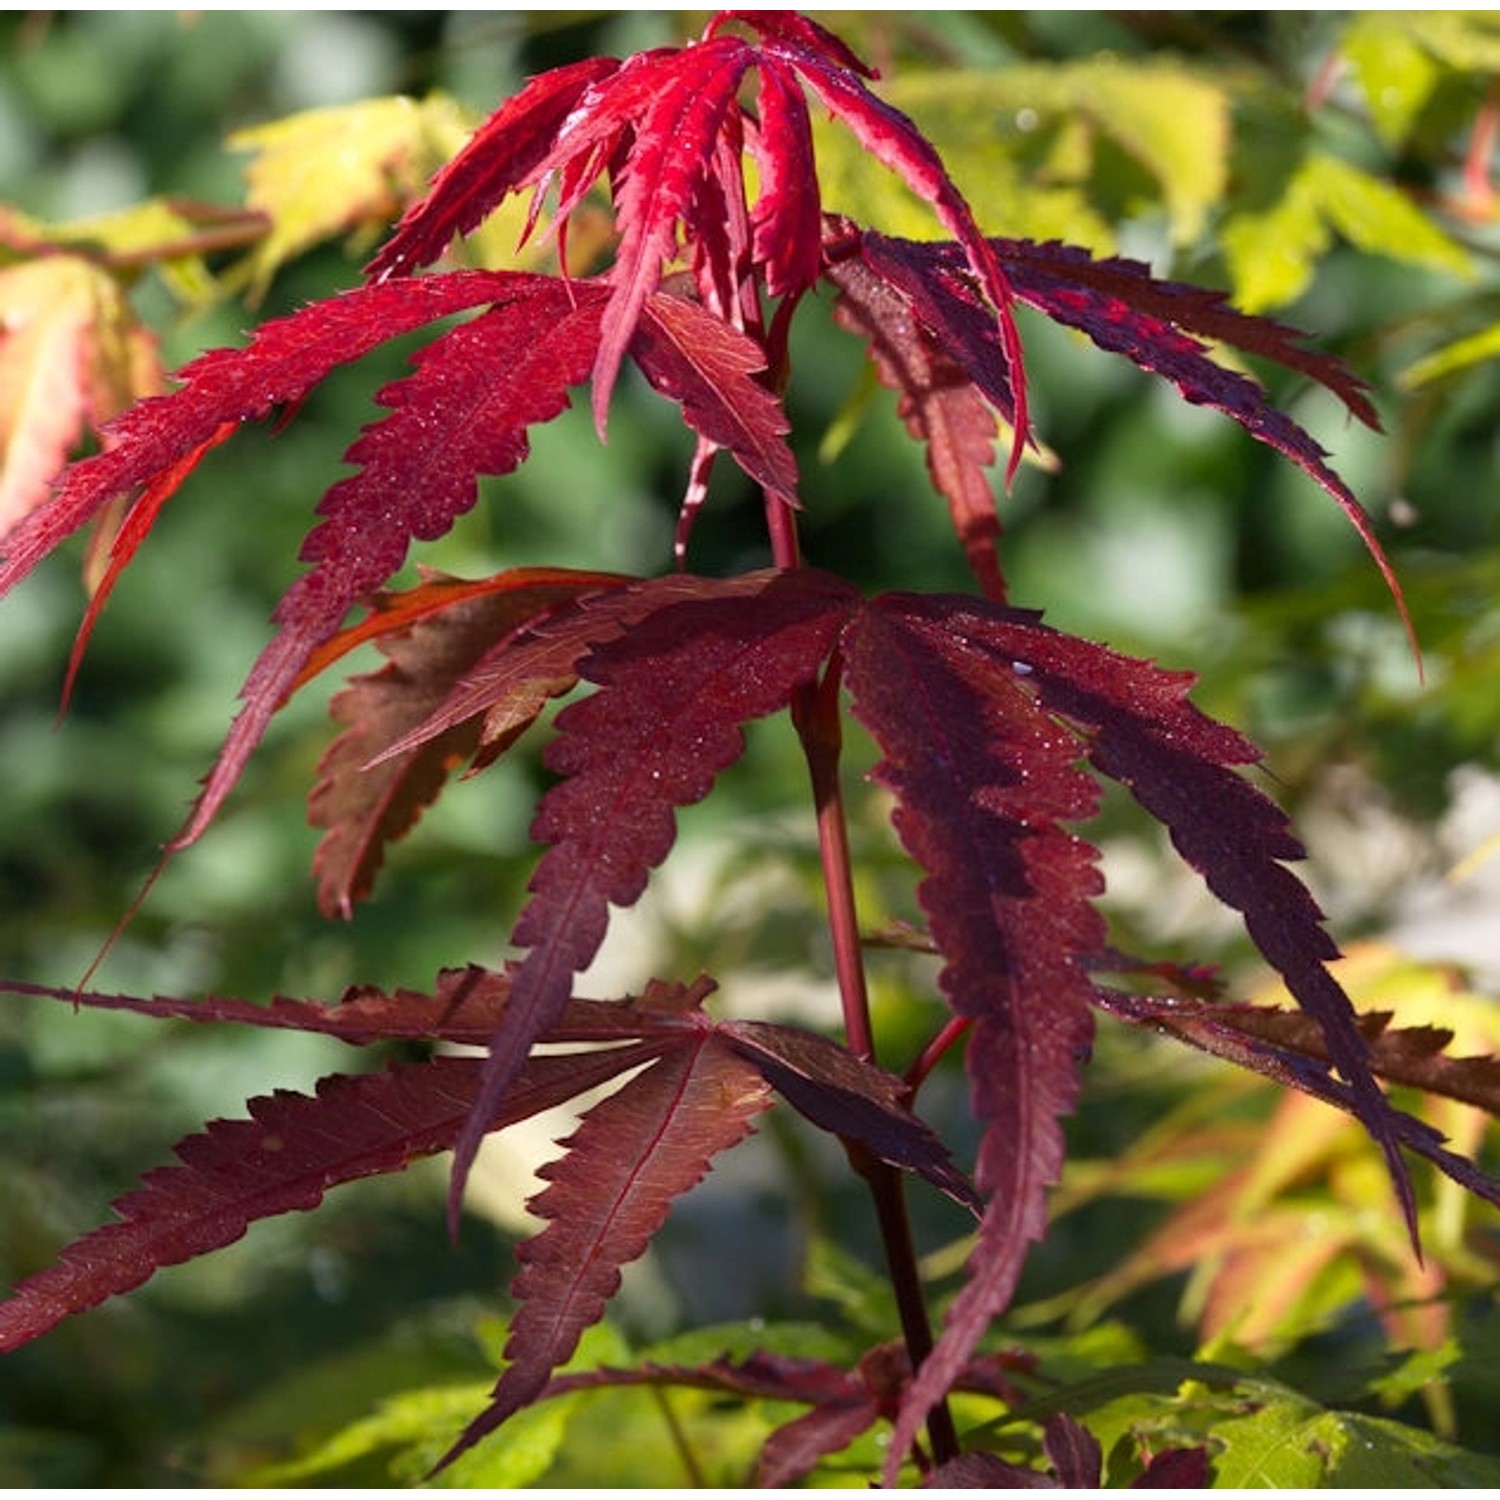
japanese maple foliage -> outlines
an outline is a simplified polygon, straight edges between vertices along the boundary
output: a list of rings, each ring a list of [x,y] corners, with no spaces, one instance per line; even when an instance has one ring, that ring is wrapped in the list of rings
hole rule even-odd
[[[1209,349],[1222,342],[1318,381],[1373,426],[1361,382],[1288,330],[1126,261],[984,235],[923,135],[873,90],[873,73],[821,26],[788,12],[721,12],[693,45],[557,68],[504,103],[412,207],[368,268],[368,284],[261,326],[243,349],[211,351],[180,370],[175,392],[138,403],[7,537],[0,587],[8,590],[72,533],[125,499],[79,648],[117,577],[199,461],[246,422],[291,409],[327,375],[395,336],[437,329],[345,455],[353,471],[325,493],[234,723],[169,856],[206,832],[287,697],[356,647],[374,641],[387,661],[334,696],[338,733],[310,797],[319,906],[342,918],[372,891],[387,845],[407,833],[458,767],[490,767],[565,694],[544,755],[553,776],[531,830],[544,849],[508,935],[519,957],[502,972],[463,967],[440,974],[430,995],[362,989],[331,1005],[14,990],[148,1015],[325,1032],[355,1045],[393,1038],[483,1045],[484,1059],[441,1057],[251,1101],[249,1120],[212,1123],[117,1205],[119,1222],[94,1230],[0,1305],[0,1348],[13,1348],[171,1264],[231,1242],[256,1218],[314,1206],[330,1186],[451,1149],[454,1223],[467,1171],[484,1136],[611,1080],[620,1086],[586,1113],[530,1205],[546,1226],[522,1246],[507,1367],[455,1454],[543,1395],[678,1198],[778,1100],[840,1139],[873,1195],[902,1320],[903,1354],[851,1373],[772,1360],[639,1375],[806,1402],[813,1410],[772,1439],[762,1476],[785,1482],[883,1418],[895,1424],[886,1481],[912,1456],[941,1483],[996,1483],[998,1459],[966,1454],[943,1402],[951,1389],[1007,1393],[979,1345],[1012,1296],[1064,1162],[1062,1118],[1076,1107],[1097,1014],[1152,1027],[1303,1089],[1357,1117],[1380,1145],[1409,1225],[1416,1225],[1403,1148],[1499,1203],[1500,1188],[1384,1097],[1382,1075],[1465,1097],[1496,1092],[1481,1064],[1442,1063],[1436,1045],[1363,1030],[1327,965],[1337,954],[1311,898],[1285,866],[1301,852],[1282,814],[1242,773],[1256,749],[1189,703],[1189,679],[1060,632],[1007,603],[991,472],[1005,431],[1012,470],[1031,439],[1016,303],[1081,331],[1278,450],[1335,498],[1385,568],[1366,515],[1308,435]],[[713,982],[661,979],[638,999],[586,1000],[574,993],[617,908],[631,905],[674,846],[677,816],[741,756],[748,722],[788,714],[807,755],[844,1023],[844,1039],[708,1014]],[[600,434],[625,362],[678,408],[696,443],[677,540],[686,553],[716,457],[726,453],[762,493],[773,567],[722,579],[671,566],[649,579],[552,566],[390,588],[413,543],[441,537],[478,500],[478,481],[526,462],[531,428],[558,416],[587,384]],[[803,564],[796,517],[818,497],[801,484],[787,435],[788,330],[803,295],[825,284],[921,443],[980,592],[866,596],[832,570]],[[1095,852],[1075,831],[1096,812],[1103,780],[1124,786],[1245,925],[1304,1013],[1267,1015],[1197,997],[1116,992]],[[941,967],[936,986],[953,1017],[906,1080],[885,1071],[870,1018],[840,789],[841,721],[851,710],[873,739]],[[822,212],[808,99],[930,203],[945,241],[912,244]],[[913,1174],[976,1214],[977,1244],[939,1335],[931,1329],[903,1204]],[[557,235],[563,274],[430,268],[513,192]],[[922,1079],[938,1052],[962,1044],[981,1138],[971,1182],[915,1111]],[[567,268],[568,217],[602,188],[618,227],[612,262],[592,275]],[[1044,1439],[1059,1482],[1098,1482],[1098,1444],[1060,1415]],[[1205,1455],[1155,1460],[1159,1483],[1203,1484]]]

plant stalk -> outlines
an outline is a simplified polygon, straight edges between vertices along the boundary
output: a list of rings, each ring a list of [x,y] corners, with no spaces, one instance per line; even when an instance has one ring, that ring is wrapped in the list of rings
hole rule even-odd
[[[807,760],[816,809],[820,854],[828,907],[828,916],[847,1044],[860,1058],[875,1062],[875,1045],[853,884],[852,867],[839,773],[842,740],[839,701],[841,669],[837,655],[820,683],[804,686],[793,699],[792,716]],[[908,1212],[902,1173],[858,1144],[844,1141],[852,1165],[870,1188],[904,1337],[913,1371],[920,1367],[934,1345]],[[946,1401],[938,1403],[927,1417],[927,1428],[935,1462],[939,1464],[959,1455],[957,1436]]]

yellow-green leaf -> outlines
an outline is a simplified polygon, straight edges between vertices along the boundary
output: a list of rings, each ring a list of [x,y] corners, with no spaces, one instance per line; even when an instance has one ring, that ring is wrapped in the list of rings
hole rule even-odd
[[[1423,357],[1402,372],[1398,382],[1406,389],[1415,389],[1458,371],[1500,356],[1500,325],[1494,325],[1478,333],[1461,338]]]
[[[1393,186],[1334,156],[1315,151],[1307,156],[1289,182],[1282,200],[1266,213],[1237,215],[1224,227],[1223,242],[1238,305],[1252,313],[1290,303],[1307,287],[1335,232],[1360,249],[1405,263],[1467,276],[1472,269],[1467,253]]]
[[[913,117],[934,143],[987,233],[1041,239],[1064,238],[1104,253],[1114,249],[1110,219],[1161,205],[1177,243],[1193,240],[1225,190],[1229,133],[1228,99],[1216,85],[1168,63],[1095,58],[1071,63],[905,75],[881,87],[882,96]],[[820,172],[831,205],[898,233],[933,234],[931,216],[840,131],[824,129],[818,136]],[[1110,179],[1104,142],[1135,164],[1142,180],[1124,186]]]
[[[1439,81],[1441,70],[1429,51],[1418,42],[1411,13],[1366,11],[1354,17],[1341,43],[1340,52],[1349,63],[1365,97],[1375,128],[1387,145],[1397,146],[1406,136]]]
[[[244,265],[252,297],[261,295],[279,266],[318,242],[363,227],[374,232],[390,223],[466,140],[470,127],[456,102],[438,93],[419,103],[406,97],[389,97],[306,111],[231,135],[230,148],[255,153],[247,168],[249,206],[268,217],[269,233]]]

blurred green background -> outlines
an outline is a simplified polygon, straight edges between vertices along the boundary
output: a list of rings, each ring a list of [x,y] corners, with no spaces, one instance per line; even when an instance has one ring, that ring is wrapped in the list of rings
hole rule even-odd
[[[1420,681],[1394,605],[1349,525],[1314,485],[1231,423],[1036,318],[1023,318],[1039,431],[1060,463],[1026,468],[1002,506],[1011,597],[1066,628],[1201,674],[1200,702],[1266,747],[1269,784],[1309,838],[1312,881],[1343,942],[1382,935],[1415,955],[1469,964],[1484,986],[1500,967],[1487,868],[1457,887],[1442,876],[1500,828],[1496,785],[1497,369],[1483,360],[1413,387],[1412,365],[1500,314],[1494,214],[1443,209],[1465,185],[1462,153],[1500,64],[1438,54],[1443,75],[1400,135],[1349,80],[1319,77],[1349,21],[1343,13],[928,13],[829,17],[947,152],[987,231],[1074,239],[1150,259],[1159,274],[1233,289],[1248,273],[1226,253],[1228,221],[1284,203],[1299,163],[1324,151],[1402,189],[1439,236],[1436,249],[1352,218],[1301,249],[1308,279],[1253,292],[1368,379],[1388,433],[1370,435],[1297,380],[1266,376],[1367,506],[1399,569],[1428,655]],[[61,727],[56,699],[83,596],[69,559],[54,559],[0,607],[0,975],[64,988],[78,983],[133,901],[212,758],[318,500],[403,350],[333,378],[282,431],[246,432],[212,458],[166,515],[111,600]],[[484,1381],[493,1354],[475,1333],[509,1281],[516,1187],[500,1162],[478,1190],[457,1251],[443,1236],[441,1166],[339,1191],[319,1213],[258,1225],[242,1243],[82,1318],[0,1366],[0,1482],[31,1485],[189,1484],[226,1479],[365,1412],[382,1395],[442,1379]],[[446,92],[477,120],[533,72],[582,55],[676,43],[702,24],[678,13],[10,12],[0,18],[0,200],[53,223],[168,194],[232,205],[244,201],[244,157],[224,149],[226,134],[301,110],[384,94]],[[136,993],[335,996],[352,983],[428,987],[438,967],[498,960],[534,855],[526,831],[540,780],[534,750],[455,788],[389,861],[375,898],[345,925],[316,913],[304,800],[330,732],[321,682],[282,716],[212,834],[176,860],[111,949],[94,987]],[[44,1265],[181,1136],[255,1095],[379,1061],[312,1038],[164,1025],[7,996],[0,1010],[0,1269],[10,1281]],[[592,993],[621,993],[653,971],[728,975],[725,1003],[827,1025],[834,1020],[795,741],[772,723],[707,805],[689,811],[660,892],[611,939]],[[638,1344],[716,1318],[797,1318],[831,1301],[852,1325],[877,1291],[840,1252],[875,1253],[865,1209],[823,1143],[777,1124],[763,1149],[715,1174],[627,1282],[617,1321]],[[534,459],[418,561],[469,575],[532,561],[646,571],[667,567],[686,447],[669,408],[627,384],[601,448],[585,410],[535,433]],[[862,384],[862,353],[818,305],[806,309],[790,396],[804,481],[806,554],[873,587],[967,588],[945,513],[886,395]],[[1236,931],[1120,807],[1102,823],[1119,940],[1163,957],[1243,963]],[[172,365],[356,279],[369,239],[322,245],[280,270],[256,310],[233,299],[186,309],[150,274],[134,290]],[[1110,1155],[1197,1076],[1151,1076],[1130,1039],[1102,1038],[1095,1108],[1074,1123],[1075,1151]],[[1103,60],[1204,87],[1180,106],[1222,120],[1222,182],[1208,174],[1191,114],[1155,125],[1081,69]],[[1122,1236],[1160,1211],[1137,1201],[1060,1227],[1027,1288],[1041,1298],[1101,1270],[1099,1223]],[[876,797],[855,795],[868,921],[917,913]],[[762,559],[756,505],[725,483],[700,521],[691,562],[707,573]],[[900,1061],[933,1024],[920,961],[889,954],[873,961],[883,1026]],[[825,168],[837,203],[880,227],[917,233],[900,195],[870,186],[847,152]],[[1192,1350],[1169,1284],[1133,1301],[1151,1350]],[[927,1103],[961,1131],[961,1083],[945,1074]],[[922,1210],[932,1247],[961,1226]]]

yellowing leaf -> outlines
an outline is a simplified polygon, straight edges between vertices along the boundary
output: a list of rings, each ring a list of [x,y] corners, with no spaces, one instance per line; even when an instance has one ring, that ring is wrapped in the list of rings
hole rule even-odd
[[[49,496],[50,486],[75,446],[136,400],[157,390],[162,382],[152,337],[137,324],[117,283],[93,263],[75,255],[55,254],[0,270],[0,536]]]
[[[1336,232],[1359,249],[1410,264],[1467,276],[1472,270],[1467,253],[1391,185],[1338,158],[1315,151],[1303,161],[1289,183],[1282,201],[1267,213],[1236,215],[1225,227],[1222,241],[1235,287],[1235,301],[1244,311],[1259,312],[1291,302],[1305,289],[1315,272],[1317,259],[1327,251]]]
[[[912,74],[882,85],[882,96],[913,117],[934,142],[985,231],[997,235],[1067,239],[1104,253],[1115,249],[1109,217],[1151,207],[1158,196],[1178,244],[1194,239],[1225,190],[1229,133],[1228,100],[1218,87],[1163,62],[1129,63],[1110,57],[1055,65],[1036,64],[992,70]],[[819,171],[831,206],[842,204],[867,222],[876,218],[899,234],[912,227],[889,221],[883,209],[896,194],[858,147],[828,130],[818,136]],[[1111,179],[1105,142],[1155,181],[1154,196],[1135,183],[1124,190]]]
[[[423,191],[428,180],[462,145],[469,131],[458,104],[445,96],[435,95],[420,103],[405,97],[388,97],[301,112],[281,120],[235,133],[228,141],[231,148],[255,153],[247,169],[249,206],[269,217],[270,231],[242,268],[250,281],[250,296],[259,297],[280,265],[320,241],[362,227],[383,228]]]
[[[1364,93],[1376,130],[1387,144],[1394,146],[1403,141],[1438,83],[1441,71],[1433,57],[1416,39],[1413,14],[1400,12],[1368,11],[1359,13],[1349,25],[1339,50],[1349,63]]]

